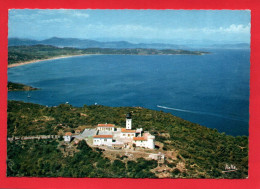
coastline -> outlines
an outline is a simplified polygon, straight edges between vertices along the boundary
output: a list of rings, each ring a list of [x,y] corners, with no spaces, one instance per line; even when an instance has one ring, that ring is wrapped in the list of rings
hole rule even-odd
[[[8,67],[9,68],[20,66],[30,64],[39,62],[43,61],[52,60],[66,58],[81,56],[91,55],[93,54],[81,54],[79,55],[70,55],[56,56],[51,58],[43,59],[33,60],[19,63],[9,64]]]
[[[77,55],[64,55],[52,57],[53,58],[42,59],[27,61],[18,63],[10,64],[8,64],[8,68],[9,68],[25,65],[39,62],[43,61],[59,59],[66,58],[81,56],[94,55],[133,55],[131,54],[81,54]],[[157,55],[198,55],[196,54],[154,54]],[[148,55],[144,54],[138,54],[136,55],[148,56],[146,55],[150,56],[154,56],[149,54],[146,54]],[[203,55],[208,54],[210,53],[203,53],[199,54],[200,56]]]

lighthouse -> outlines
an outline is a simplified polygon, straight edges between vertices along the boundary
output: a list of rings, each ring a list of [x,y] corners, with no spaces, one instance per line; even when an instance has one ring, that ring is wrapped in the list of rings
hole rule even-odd
[[[132,128],[132,122],[131,113],[127,113],[126,116],[126,129],[127,129],[131,130]]]

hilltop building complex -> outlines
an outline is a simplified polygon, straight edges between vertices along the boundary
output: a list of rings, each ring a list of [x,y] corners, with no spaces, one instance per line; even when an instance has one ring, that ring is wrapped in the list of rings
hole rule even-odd
[[[98,124],[96,128],[92,129],[85,129],[83,133],[78,135],[74,136],[76,140],[80,140],[89,138],[93,140],[93,145],[96,146],[108,146],[114,148],[122,148],[141,147],[150,149],[154,149],[155,147],[155,136],[151,135],[148,131],[143,131],[142,127],[135,130],[132,129],[132,116],[130,112],[126,116],[126,127],[124,128],[116,128],[114,124]],[[70,141],[71,137],[66,136],[68,135],[67,132],[63,139],[66,141]]]

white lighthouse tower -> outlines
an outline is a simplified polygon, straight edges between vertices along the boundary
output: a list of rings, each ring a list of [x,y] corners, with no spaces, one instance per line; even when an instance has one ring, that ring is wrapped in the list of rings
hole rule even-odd
[[[126,129],[127,129],[131,130],[132,128],[132,122],[131,113],[127,113],[126,116]]]

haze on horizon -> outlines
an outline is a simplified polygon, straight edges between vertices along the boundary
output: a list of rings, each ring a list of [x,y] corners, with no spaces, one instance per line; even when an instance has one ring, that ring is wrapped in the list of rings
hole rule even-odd
[[[125,9],[118,10],[70,9],[9,9],[9,38],[15,37],[40,40],[53,37],[68,38],[90,39],[102,41],[126,41],[134,43],[162,43],[185,44],[189,43],[204,44],[216,43],[220,44],[229,43],[250,43],[250,30],[251,26],[250,22],[251,16],[249,10],[131,10]]]

